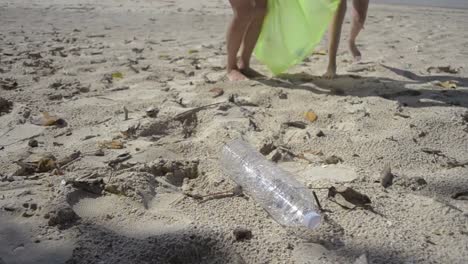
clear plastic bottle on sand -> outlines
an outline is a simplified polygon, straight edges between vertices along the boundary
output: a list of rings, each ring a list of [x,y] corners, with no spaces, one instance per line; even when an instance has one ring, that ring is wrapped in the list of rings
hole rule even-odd
[[[300,183],[289,173],[283,170],[268,160],[244,141],[238,139],[227,143],[222,149],[221,160],[221,165],[226,173],[251,196],[279,223],[286,226],[305,226],[311,229],[318,227],[320,223],[321,217],[317,209],[313,195],[305,186]]]

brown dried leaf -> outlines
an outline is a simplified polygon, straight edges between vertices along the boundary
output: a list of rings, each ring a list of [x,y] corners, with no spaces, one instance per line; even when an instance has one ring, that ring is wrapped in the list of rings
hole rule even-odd
[[[21,162],[23,161],[14,162],[17,164],[21,167],[16,173],[23,176],[31,175],[35,173],[42,173],[51,171],[57,168],[56,158],[52,155],[43,155],[45,156],[36,157],[39,159],[34,159],[30,161],[26,162]]]
[[[442,73],[442,72],[446,73],[455,74],[459,73],[460,69],[461,68],[454,68],[451,66],[438,66],[436,67],[432,66],[426,69],[428,73],[434,73],[432,72],[438,73]]]
[[[36,125],[43,126],[51,126],[56,125],[61,126],[65,124],[65,121],[57,116],[53,115],[51,115],[47,112],[42,112],[42,117],[36,117],[31,120],[31,123]]]
[[[448,89],[456,89],[457,87],[458,82],[456,81],[451,80],[443,82],[438,82],[437,85],[443,88]]]
[[[314,112],[310,111],[309,111],[305,113],[305,117],[308,121],[313,122],[315,122],[318,118],[318,117]]]
[[[351,188],[347,187],[342,187],[338,189],[333,186],[329,188],[328,197],[337,199],[335,198],[343,199],[347,202],[352,204],[353,205],[358,207],[362,207],[367,205],[371,203],[371,202],[370,198],[366,195],[359,192]]]
[[[121,141],[117,140],[113,140],[111,141],[103,141],[98,143],[98,144],[100,148],[111,149],[122,149],[124,148],[124,144]]]
[[[56,164],[55,160],[51,158],[43,158],[38,162],[36,171],[40,173],[44,172],[48,172],[51,171],[57,167]]]
[[[140,127],[140,122],[129,127],[124,131],[120,131],[121,133],[126,139],[135,137],[137,132]]]

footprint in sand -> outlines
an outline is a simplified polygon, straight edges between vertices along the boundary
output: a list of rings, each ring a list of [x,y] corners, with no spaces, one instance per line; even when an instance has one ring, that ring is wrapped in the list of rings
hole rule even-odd
[[[150,208],[146,209],[140,204],[128,198],[115,195],[95,196],[84,195],[76,199],[76,203],[72,205],[73,209],[82,219],[87,220],[99,226],[104,227],[124,236],[136,238],[142,238],[179,231],[187,227],[191,222],[183,213],[170,208],[170,203],[180,198],[180,194],[168,193],[157,195],[150,204]]]

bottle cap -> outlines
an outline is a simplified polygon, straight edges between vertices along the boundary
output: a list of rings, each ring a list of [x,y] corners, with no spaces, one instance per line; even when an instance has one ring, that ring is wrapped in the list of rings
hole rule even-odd
[[[321,219],[321,215],[313,211],[304,215],[304,217],[303,224],[307,227],[311,229],[315,229],[316,228],[320,225]]]

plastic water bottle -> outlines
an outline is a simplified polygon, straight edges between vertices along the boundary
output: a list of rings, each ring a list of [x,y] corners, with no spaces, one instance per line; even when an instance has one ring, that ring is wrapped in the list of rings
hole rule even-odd
[[[221,157],[221,164],[226,174],[227,174],[250,195],[279,223],[286,226],[305,226],[312,229],[318,227],[322,218],[317,211],[314,198],[309,190],[295,179],[291,174],[283,170],[268,160],[244,141],[237,139],[228,143],[223,147]]]

